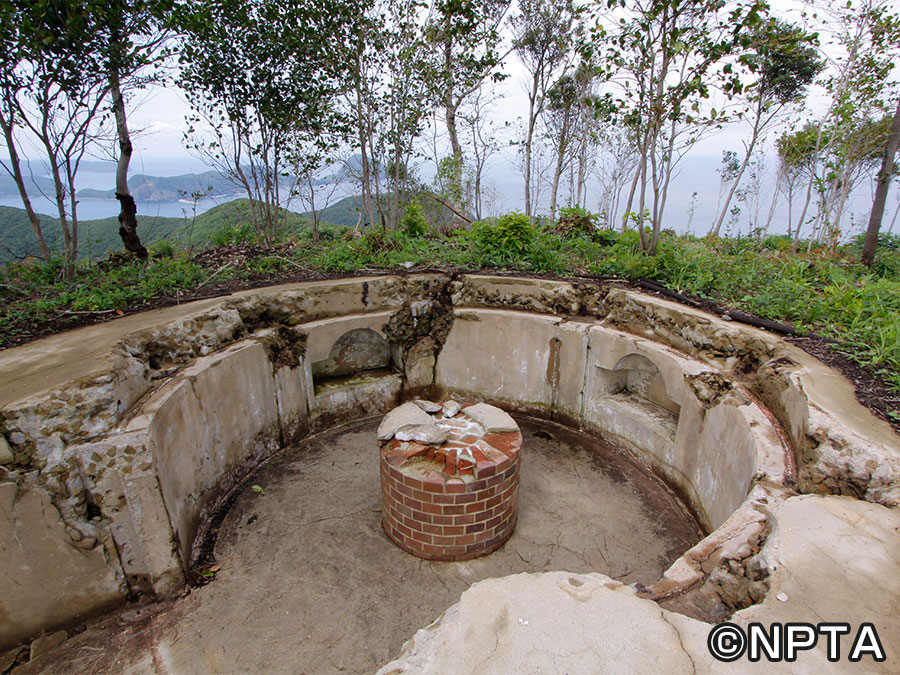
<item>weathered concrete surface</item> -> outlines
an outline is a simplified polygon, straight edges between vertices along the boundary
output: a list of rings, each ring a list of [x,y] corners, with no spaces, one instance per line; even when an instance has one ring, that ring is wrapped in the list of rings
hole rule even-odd
[[[534,409],[560,408],[573,416],[580,414],[588,323],[564,324],[561,318],[509,311],[481,310],[457,310],[455,321],[437,361],[435,372],[435,385],[448,390],[477,394],[493,400],[511,402]]]
[[[0,569],[4,578],[3,592],[0,596],[0,646],[11,646],[19,640],[56,626],[70,617],[85,617],[121,602],[127,591],[117,563],[101,541],[84,548],[75,547],[47,493],[37,486],[27,487],[0,480]]]
[[[621,289],[554,281],[469,276],[453,281],[439,274],[316,282],[264,289],[125,318],[0,353],[0,429],[12,452],[12,479],[34,474],[55,503],[67,532],[59,544],[69,546],[92,538],[94,530],[113,533],[107,545],[113,567],[120,564],[133,591],[144,574],[156,590],[179,584],[170,547],[160,552],[158,542],[170,542],[173,534],[159,526],[168,507],[151,483],[157,474],[165,485],[162,496],[178,494],[173,526],[183,555],[189,545],[190,525],[235,478],[232,467],[264,457],[275,445],[349,417],[384,412],[397,404],[404,388],[428,387],[437,373],[437,390],[456,389],[577,424],[594,405],[633,419],[630,434],[660,469],[689,497],[710,529],[724,520],[728,535],[714,531],[682,570],[670,570],[666,580],[683,591],[691,582],[730,598],[741,595],[725,588],[736,579],[740,587],[749,572],[741,553],[764,543],[769,515],[796,474],[801,491],[848,495],[887,505],[900,504],[900,444],[896,435],[855,401],[850,384],[802,352],[765,332],[726,322],[696,310]],[[191,362],[210,365],[230,348],[239,351],[259,340],[267,357],[253,360],[250,390],[265,389],[261,420],[270,426],[256,438],[253,423],[236,425],[243,451],[210,456],[217,470],[182,474],[158,465],[156,437],[133,443],[121,434],[147,435],[150,424],[131,426],[149,402],[182,387]],[[325,357],[352,322],[381,334],[384,317],[415,318],[412,306],[448,309],[447,296],[456,304],[456,321],[442,321],[442,330],[453,328],[443,348],[419,334],[399,336],[403,344],[391,344],[391,361],[406,374],[378,372],[313,385],[311,358],[300,349],[284,362],[264,346],[272,330],[302,332]],[[742,379],[784,426],[797,464],[795,475],[785,460],[776,428],[742,389],[718,386],[730,378]],[[197,405],[229,388],[213,383],[200,396],[184,391],[186,421],[206,414]],[[226,419],[232,407],[244,405],[241,392],[229,392],[213,415]],[[612,386],[600,394],[587,385],[603,367]],[[613,328],[628,338],[590,342],[593,332],[612,333]],[[763,495],[750,506],[740,502],[750,489]],[[736,504],[747,519],[727,518]],[[94,505],[101,511],[101,522],[89,521]],[[307,329],[319,321],[321,340]],[[634,365],[637,358],[647,357],[652,367]],[[203,467],[207,451],[195,456]],[[100,595],[83,605],[105,601]],[[134,454],[118,458],[130,446]],[[233,372],[240,383],[244,370]]]
[[[900,627],[897,622],[897,603],[900,596],[900,555],[897,550],[900,514],[880,506],[844,498],[807,496],[788,499],[773,515],[774,528],[761,555],[771,574],[771,589],[762,603],[737,613],[731,620],[744,628],[757,621],[768,629],[772,622],[850,622],[851,634],[842,639],[840,662],[828,662],[824,637],[812,650],[799,652],[795,663],[750,663],[745,656],[730,665],[713,660],[706,644],[711,625],[662,609],[653,601],[637,598],[631,588],[600,574],[578,575],[562,572],[491,579],[474,586],[436,622],[416,634],[398,658],[378,671],[383,675],[405,673],[545,673],[549,672],[584,673],[652,672],[703,673],[786,672],[797,673],[842,672],[896,673],[900,667]],[[888,658],[880,664],[867,655],[858,665],[847,660],[855,633],[863,622],[873,622]]]
[[[623,456],[585,436],[558,427],[520,420],[525,437],[522,460],[532,469],[521,477],[518,530],[501,549],[487,557],[463,563],[429,563],[402,552],[384,535],[381,526],[378,456],[372,441],[378,419],[313,436],[295,450],[276,457],[250,480],[264,488],[264,495],[247,489],[239,497],[221,525],[216,549],[217,579],[164,609],[151,608],[155,616],[144,620],[125,613],[73,637],[53,654],[46,654],[16,675],[32,672],[251,673],[372,673],[397,653],[408,638],[458,600],[461,593],[478,581],[511,573],[567,569],[576,575],[596,569],[629,581],[651,580],[699,534],[671,493]]]
[[[414,402],[407,402],[389,412],[380,423],[377,430],[377,440],[381,441],[393,438],[397,431],[407,426],[435,426],[435,419]]]
[[[146,427],[154,457],[162,493],[177,539],[182,560],[189,560],[195,532],[201,517],[248,463],[252,465],[277,450],[280,444],[277,409],[272,368],[262,346],[253,342],[230,347],[221,352],[202,358],[184,370],[142,407],[142,415],[130,423],[130,429]]]
[[[575,574],[568,572],[553,572],[545,574],[522,574],[480,582],[464,593],[460,601],[435,622],[416,634],[399,658],[378,671],[380,675],[396,675],[400,673],[426,673],[437,675],[512,673],[534,674],[555,673],[575,674],[656,672],[675,673],[696,673],[698,664],[684,646],[702,643],[708,631],[704,624],[664,610],[651,602],[637,598],[630,587],[599,574]]]
[[[112,367],[112,348],[125,336],[160,327],[223,306],[228,306],[244,312],[248,320],[257,318],[262,311],[294,317],[292,322],[379,310],[400,305],[404,288],[427,288],[427,280],[417,276],[407,278],[405,282],[398,277],[380,277],[306,282],[237,292],[229,296],[199,301],[124,317],[105,323],[77,329],[45,338],[26,345],[0,351],[0,407],[74,380],[106,372]]]

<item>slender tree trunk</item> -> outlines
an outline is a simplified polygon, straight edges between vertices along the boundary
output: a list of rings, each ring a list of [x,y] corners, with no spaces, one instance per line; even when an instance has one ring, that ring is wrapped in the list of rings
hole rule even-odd
[[[566,153],[568,142],[569,115],[567,111],[564,118],[557,149],[557,160],[555,168],[551,191],[550,216],[551,223],[555,221],[559,186],[559,182],[564,169]]]
[[[889,186],[894,166],[894,159],[900,140],[900,99],[898,103],[892,122],[886,148],[882,160],[882,165],[877,178],[876,189],[861,258],[862,263],[868,266],[872,264],[876,250],[878,236],[883,216]]]
[[[40,249],[42,257],[48,262],[51,257],[51,253],[43,235],[39,218],[33,208],[25,186],[25,182],[21,170],[20,161],[14,141],[11,119],[7,120],[4,116],[0,114],[0,124],[2,128],[10,159],[12,174]]]
[[[531,179],[533,140],[536,118],[536,114],[535,110],[539,86],[539,79],[537,74],[533,75],[532,89],[529,95],[529,112],[527,134],[526,136],[524,177],[525,181],[525,215],[531,218],[533,215],[533,206],[531,202]]]
[[[51,146],[49,139],[44,139],[44,143],[51,169],[51,173],[54,184],[54,193],[60,225],[63,234],[64,252],[64,276],[70,280],[74,274],[74,264],[77,253],[77,243],[73,239],[69,225],[69,221],[66,209],[65,187],[60,172],[60,168]]]
[[[118,219],[120,225],[119,232],[125,250],[136,255],[140,258],[147,258],[148,254],[137,233],[137,209],[135,201],[129,190],[127,180],[129,166],[133,150],[128,127],[124,101],[121,90],[118,72],[114,66],[109,73],[110,92],[112,100],[112,106],[115,118],[119,149],[116,173],[116,186],[115,195],[120,204],[120,212]]]
[[[718,218],[709,235],[713,238],[718,237],[721,226],[727,214],[730,203],[740,183],[742,176],[748,165],[757,141],[759,133],[759,129],[762,112],[762,101],[760,101],[757,107],[756,116],[753,127],[750,144],[747,147],[746,153],[738,172],[727,194]]]
[[[643,168],[645,161],[645,155],[642,153],[639,165],[631,182],[631,185],[628,197],[626,202],[621,225],[621,232],[624,233],[627,228],[628,217],[632,207],[633,201]]]

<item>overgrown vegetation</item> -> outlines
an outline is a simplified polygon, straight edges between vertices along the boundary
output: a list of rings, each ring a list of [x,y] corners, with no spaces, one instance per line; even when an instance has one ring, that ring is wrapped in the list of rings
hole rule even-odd
[[[643,254],[637,231],[621,233],[584,225],[595,220],[591,214],[565,211],[558,222],[533,221],[516,212],[444,236],[428,225],[419,210],[411,209],[404,229],[390,232],[323,227],[318,245],[313,245],[308,230],[287,231],[274,248],[258,247],[252,227],[230,224],[211,237],[219,247],[189,254],[184,246],[158,241],[145,261],[118,254],[101,261],[79,263],[72,281],[63,280],[62,261],[13,263],[0,270],[0,344],[6,347],[96,316],[101,318],[243,285],[259,285],[301,276],[345,274],[376,269],[432,268],[506,270],[529,273],[655,280],[675,290],[770,319],[789,322],[799,330],[839,340],[839,348],[861,365],[874,371],[900,392],[900,237],[883,235],[878,257],[871,269],[859,264],[860,239],[832,252],[820,246],[793,252],[791,238],[780,236],[711,239],[682,236],[663,230],[656,257]]]

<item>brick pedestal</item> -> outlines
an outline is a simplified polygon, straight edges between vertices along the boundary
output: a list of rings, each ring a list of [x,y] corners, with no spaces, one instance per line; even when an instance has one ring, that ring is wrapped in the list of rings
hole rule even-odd
[[[430,560],[461,561],[485,555],[499,548],[511,535],[516,525],[519,458],[522,436],[513,419],[500,409],[482,403],[461,409],[452,404],[426,418],[409,407],[417,404],[408,402],[388,415],[380,428],[383,527],[388,536],[402,549],[418,557]],[[391,414],[401,418],[404,410],[412,415],[413,422],[396,429],[390,427]],[[420,402],[428,410],[438,405]]]

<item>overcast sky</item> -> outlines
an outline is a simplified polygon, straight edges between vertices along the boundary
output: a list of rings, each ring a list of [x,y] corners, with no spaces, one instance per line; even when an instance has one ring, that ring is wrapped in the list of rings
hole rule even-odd
[[[185,150],[182,142],[188,105],[182,93],[174,86],[149,88],[131,101],[130,126],[139,133],[135,137],[135,153],[131,169],[131,174],[172,175],[201,171],[205,168],[202,161]],[[740,155],[748,130],[747,125],[733,124],[707,136],[692,148],[682,165],[680,174],[673,187],[669,211],[674,224],[686,222],[685,215],[695,190],[696,222],[707,222],[714,218],[719,189],[719,179],[716,170],[720,165],[723,150],[736,150]],[[494,210],[499,211],[522,208],[523,182],[515,149],[508,147],[504,152],[493,157],[488,168],[488,180],[498,195],[493,201]],[[497,95],[502,96],[502,101],[493,119],[498,127],[510,122],[517,129],[527,112],[526,71],[513,55],[509,55],[503,69],[510,77],[495,86]],[[773,4],[780,16],[799,21],[800,4],[791,0],[775,0]],[[858,211],[861,219],[872,189],[864,185],[850,211]],[[820,92],[813,88],[806,110],[821,111],[826,104]],[[769,177],[763,191],[767,192],[776,168],[774,160],[769,160],[767,173]],[[804,122],[811,112],[796,113],[791,122]],[[597,209],[597,196],[591,195],[587,205],[589,209]],[[434,172],[428,165],[419,171],[428,180]],[[892,214],[893,194],[888,203],[888,218]],[[770,147],[774,133],[767,140]],[[95,187],[83,182],[82,187]]]

